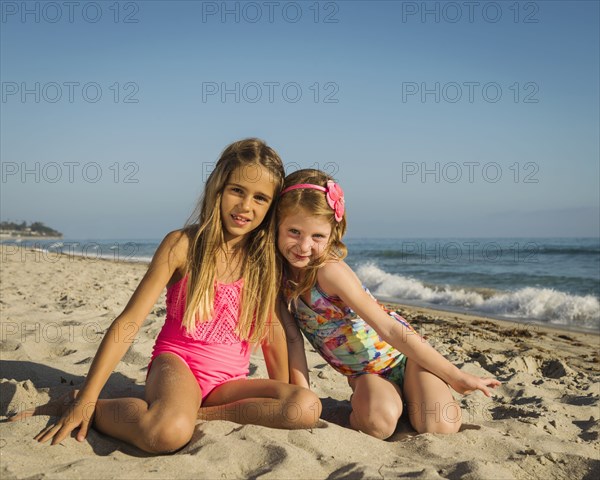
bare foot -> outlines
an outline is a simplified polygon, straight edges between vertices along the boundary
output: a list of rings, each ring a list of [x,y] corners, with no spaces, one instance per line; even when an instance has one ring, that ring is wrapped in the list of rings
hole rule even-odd
[[[22,420],[31,416],[41,415],[56,416],[61,416],[74,401],[77,397],[79,393],[79,389],[74,389],[64,394],[59,398],[44,405],[21,411],[10,417],[8,420],[12,422]]]

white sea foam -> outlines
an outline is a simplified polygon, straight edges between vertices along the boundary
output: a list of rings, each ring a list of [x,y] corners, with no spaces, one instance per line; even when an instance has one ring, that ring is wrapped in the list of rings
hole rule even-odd
[[[358,276],[374,295],[389,298],[412,301],[463,308],[471,311],[503,316],[541,320],[547,322],[598,329],[600,325],[600,302],[592,295],[580,296],[549,289],[527,287],[511,292],[498,292],[490,296],[484,295],[474,290],[453,288],[446,286],[437,288],[428,286],[417,280],[399,275],[387,273],[374,264],[369,263],[361,266],[357,269]]]

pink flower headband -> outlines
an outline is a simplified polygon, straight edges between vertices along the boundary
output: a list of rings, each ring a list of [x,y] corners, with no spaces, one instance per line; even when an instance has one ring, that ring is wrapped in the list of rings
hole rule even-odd
[[[327,187],[311,184],[297,184],[288,187],[281,192],[280,196],[292,190],[299,189],[313,189],[327,193],[326,194],[326,199],[328,204],[334,212],[335,219],[338,223],[342,220],[345,209],[344,194],[342,188],[332,180],[328,180],[326,186]]]

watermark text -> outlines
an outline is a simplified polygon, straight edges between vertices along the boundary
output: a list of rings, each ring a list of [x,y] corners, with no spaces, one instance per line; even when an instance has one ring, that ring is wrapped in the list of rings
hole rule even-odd
[[[93,1],[89,2],[69,1],[1,1],[0,6],[0,13],[1,23],[48,23],[52,24],[59,23],[76,23],[80,22],[93,24],[103,21],[126,24],[139,22],[139,15],[140,7],[138,2],[126,1],[99,2]]]
[[[285,82],[273,81],[260,82],[252,81],[243,83],[239,82],[232,83],[211,81],[206,81],[201,84],[202,103],[268,103],[283,102],[293,104],[303,101],[315,103],[334,104],[339,103],[338,93],[340,88],[336,82],[315,82],[303,85],[294,81]]]
[[[479,180],[488,183],[498,183],[503,179],[517,183],[537,184],[539,180],[536,176],[539,171],[539,165],[535,162],[527,162],[523,164],[516,162],[507,167],[508,172],[504,171],[501,164],[497,162],[488,162],[483,164],[479,162],[436,162],[432,164],[412,162],[401,162],[401,169],[402,184],[414,181],[425,183],[439,183],[443,182],[450,183],[474,183]]]
[[[339,23],[339,3],[330,1],[294,2],[265,1],[261,2],[251,1],[202,1],[202,23],[216,22],[225,23],[267,23],[271,24],[281,22],[293,24],[304,21],[324,24]]]
[[[538,2],[527,1],[499,2],[493,1],[489,2],[471,1],[402,1],[402,23],[476,23],[480,22],[493,24],[503,21],[507,21],[515,23],[532,24],[539,23],[540,19],[539,13],[540,9]]]
[[[21,162],[7,162],[0,163],[1,177],[1,183],[74,183],[78,182],[97,183],[102,180],[117,183],[139,183],[137,176],[139,169],[139,164],[132,162],[121,163],[115,162],[107,167],[95,162],[88,162],[84,163],[78,162],[35,162],[31,163]]]
[[[135,104],[140,102],[136,96],[139,92],[139,85],[135,82],[115,82],[105,85],[92,81],[88,82],[70,81],[57,82],[53,81],[43,83],[39,82],[24,82],[6,81],[1,83],[1,95],[2,103],[52,103],[74,103],[80,101],[91,104],[97,103],[101,101],[110,101],[114,103]]]
[[[425,103],[474,103],[482,101],[489,104],[499,103],[502,99],[515,103],[536,104],[541,100],[537,97],[540,89],[538,83],[530,81],[526,82],[514,82],[509,85],[503,85],[497,82],[461,81],[463,82],[452,81],[444,83],[438,82],[422,82],[409,81],[401,83],[402,103],[416,102]]]

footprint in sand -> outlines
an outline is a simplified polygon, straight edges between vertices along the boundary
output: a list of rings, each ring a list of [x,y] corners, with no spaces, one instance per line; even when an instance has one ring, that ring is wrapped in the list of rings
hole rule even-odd
[[[532,396],[526,397],[522,396],[524,392],[520,392],[522,393],[516,395],[516,398],[512,401],[513,405],[524,405],[535,404],[540,405],[543,401],[542,397]]]
[[[89,364],[93,361],[93,357],[87,357],[77,362],[75,362],[75,364],[80,365]]]
[[[66,320],[68,321],[62,322],[63,327],[64,326],[78,326],[82,325],[82,323],[81,321],[73,320]]]
[[[58,357],[65,357],[77,353],[78,350],[70,348],[66,346],[64,341],[57,344],[53,344],[49,345],[48,353],[47,354],[49,358]]]
[[[551,360],[546,362],[542,365],[541,370],[543,376],[548,378],[557,379],[561,378],[569,374],[574,374],[575,372],[561,361],[559,360]]]
[[[137,365],[148,365],[149,359],[147,355],[142,354],[131,346],[121,360],[125,363]]]
[[[458,463],[448,471],[442,470],[440,473],[444,476],[439,478],[447,478],[451,480],[467,478],[471,479],[482,478],[500,478],[508,480],[511,480],[515,478],[510,469],[505,466],[495,462],[476,460],[471,460]]]
[[[600,421],[596,420],[594,417],[590,417],[590,419],[586,421],[573,421],[572,423],[582,430],[579,436],[583,441],[597,441],[600,437]]]
[[[266,440],[262,434],[254,435],[258,433],[247,426],[237,427],[225,434],[227,436],[229,448],[223,450],[222,445],[205,442],[213,435],[210,428],[206,432],[206,427],[196,430],[189,445],[176,454],[183,455],[195,455],[205,458],[212,458],[212,462],[223,466],[228,465],[234,466],[234,459],[237,460],[236,453],[240,447],[248,445],[249,440],[253,446],[252,456],[247,458],[248,464],[244,465],[244,478],[257,478],[271,471],[280,465],[289,460],[289,453],[288,449],[274,444],[270,441]],[[208,473],[209,478],[214,476]]]
[[[0,382],[0,415],[5,416],[33,407],[39,402],[38,391],[31,380],[21,381],[1,379]]]
[[[4,341],[0,341],[0,352],[12,352],[17,350],[21,348],[21,343],[17,341],[13,340],[6,340]]]
[[[565,395],[559,400],[562,402],[570,405],[583,406],[587,406],[597,404],[600,398],[592,394],[588,394],[587,396],[581,395]]]
[[[502,406],[497,406],[491,409],[492,417],[495,420],[511,419],[530,418],[539,418],[541,415],[541,413],[535,411],[531,411],[518,407],[511,405],[500,405]]]

